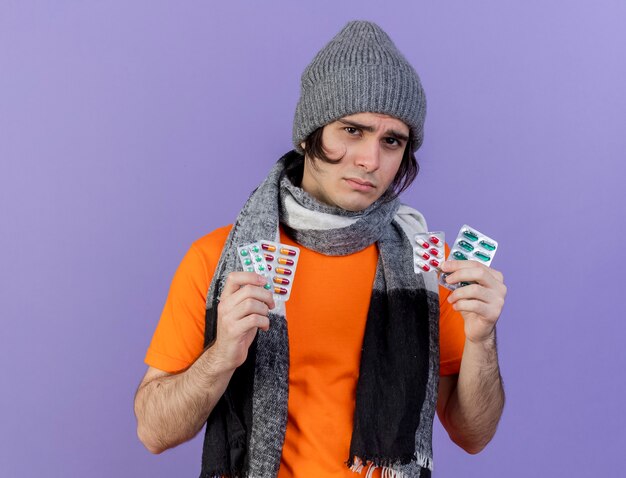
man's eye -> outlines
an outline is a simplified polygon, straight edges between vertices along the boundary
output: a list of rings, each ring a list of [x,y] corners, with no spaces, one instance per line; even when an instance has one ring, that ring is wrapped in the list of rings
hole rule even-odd
[[[395,138],[391,137],[387,137],[386,139],[385,137],[385,142],[389,145],[395,146],[396,145],[400,145],[400,142]]]
[[[354,134],[358,133],[358,129],[353,127],[345,127],[344,129],[347,133],[351,135],[356,135]]]

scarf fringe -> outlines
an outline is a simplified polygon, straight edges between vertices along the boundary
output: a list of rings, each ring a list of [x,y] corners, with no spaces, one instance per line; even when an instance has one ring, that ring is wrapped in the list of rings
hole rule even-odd
[[[216,471],[207,472],[202,470],[200,478],[241,478],[244,476],[240,472],[226,471],[222,472]]]
[[[360,475],[365,468],[367,468],[365,478],[371,478],[374,472],[377,468],[381,468],[381,478],[409,478],[404,472],[392,468],[400,463],[407,463],[406,457],[398,460],[391,460],[387,458],[377,457],[370,457],[363,459],[354,455],[347,463],[349,470]],[[433,459],[420,453],[416,453],[409,461],[414,461],[421,467],[433,471]]]

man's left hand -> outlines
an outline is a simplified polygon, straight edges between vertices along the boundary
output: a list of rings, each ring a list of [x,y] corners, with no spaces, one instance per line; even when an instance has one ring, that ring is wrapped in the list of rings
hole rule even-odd
[[[456,311],[460,311],[465,321],[465,333],[468,340],[477,343],[493,338],[496,324],[503,308],[507,289],[503,281],[503,274],[476,261],[469,261],[453,260],[442,263],[442,270],[448,275],[445,282],[453,284],[460,282],[473,282],[472,284],[458,288],[449,295],[448,300]]]

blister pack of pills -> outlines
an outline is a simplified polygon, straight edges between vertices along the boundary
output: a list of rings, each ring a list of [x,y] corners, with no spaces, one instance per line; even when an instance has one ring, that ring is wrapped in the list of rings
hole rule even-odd
[[[429,272],[441,272],[440,265],[445,259],[445,234],[440,231],[434,232],[417,233],[414,237],[413,255],[414,259],[414,269],[416,273]]]
[[[498,242],[481,233],[477,230],[467,225],[463,225],[460,230],[454,243],[450,251],[449,260],[472,260],[480,262],[489,267],[498,248]],[[439,276],[439,283],[451,291],[463,286],[470,285],[466,281],[454,284],[449,284],[444,281],[449,274],[443,273]]]
[[[244,271],[255,272],[267,278],[268,282],[264,287],[268,290],[272,290],[275,300],[287,301],[290,296],[300,251],[298,247],[278,243],[271,241],[262,240],[247,245],[238,247],[238,254]]]

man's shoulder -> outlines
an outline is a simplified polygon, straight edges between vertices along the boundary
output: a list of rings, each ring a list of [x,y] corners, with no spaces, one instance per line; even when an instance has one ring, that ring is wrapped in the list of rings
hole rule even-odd
[[[212,256],[216,254],[220,254],[224,244],[233,225],[231,224],[217,228],[193,242],[192,247],[196,249],[205,256]]]
[[[428,227],[424,215],[420,212],[407,204],[401,203],[396,213],[396,219],[407,233],[422,232],[428,231]]]

